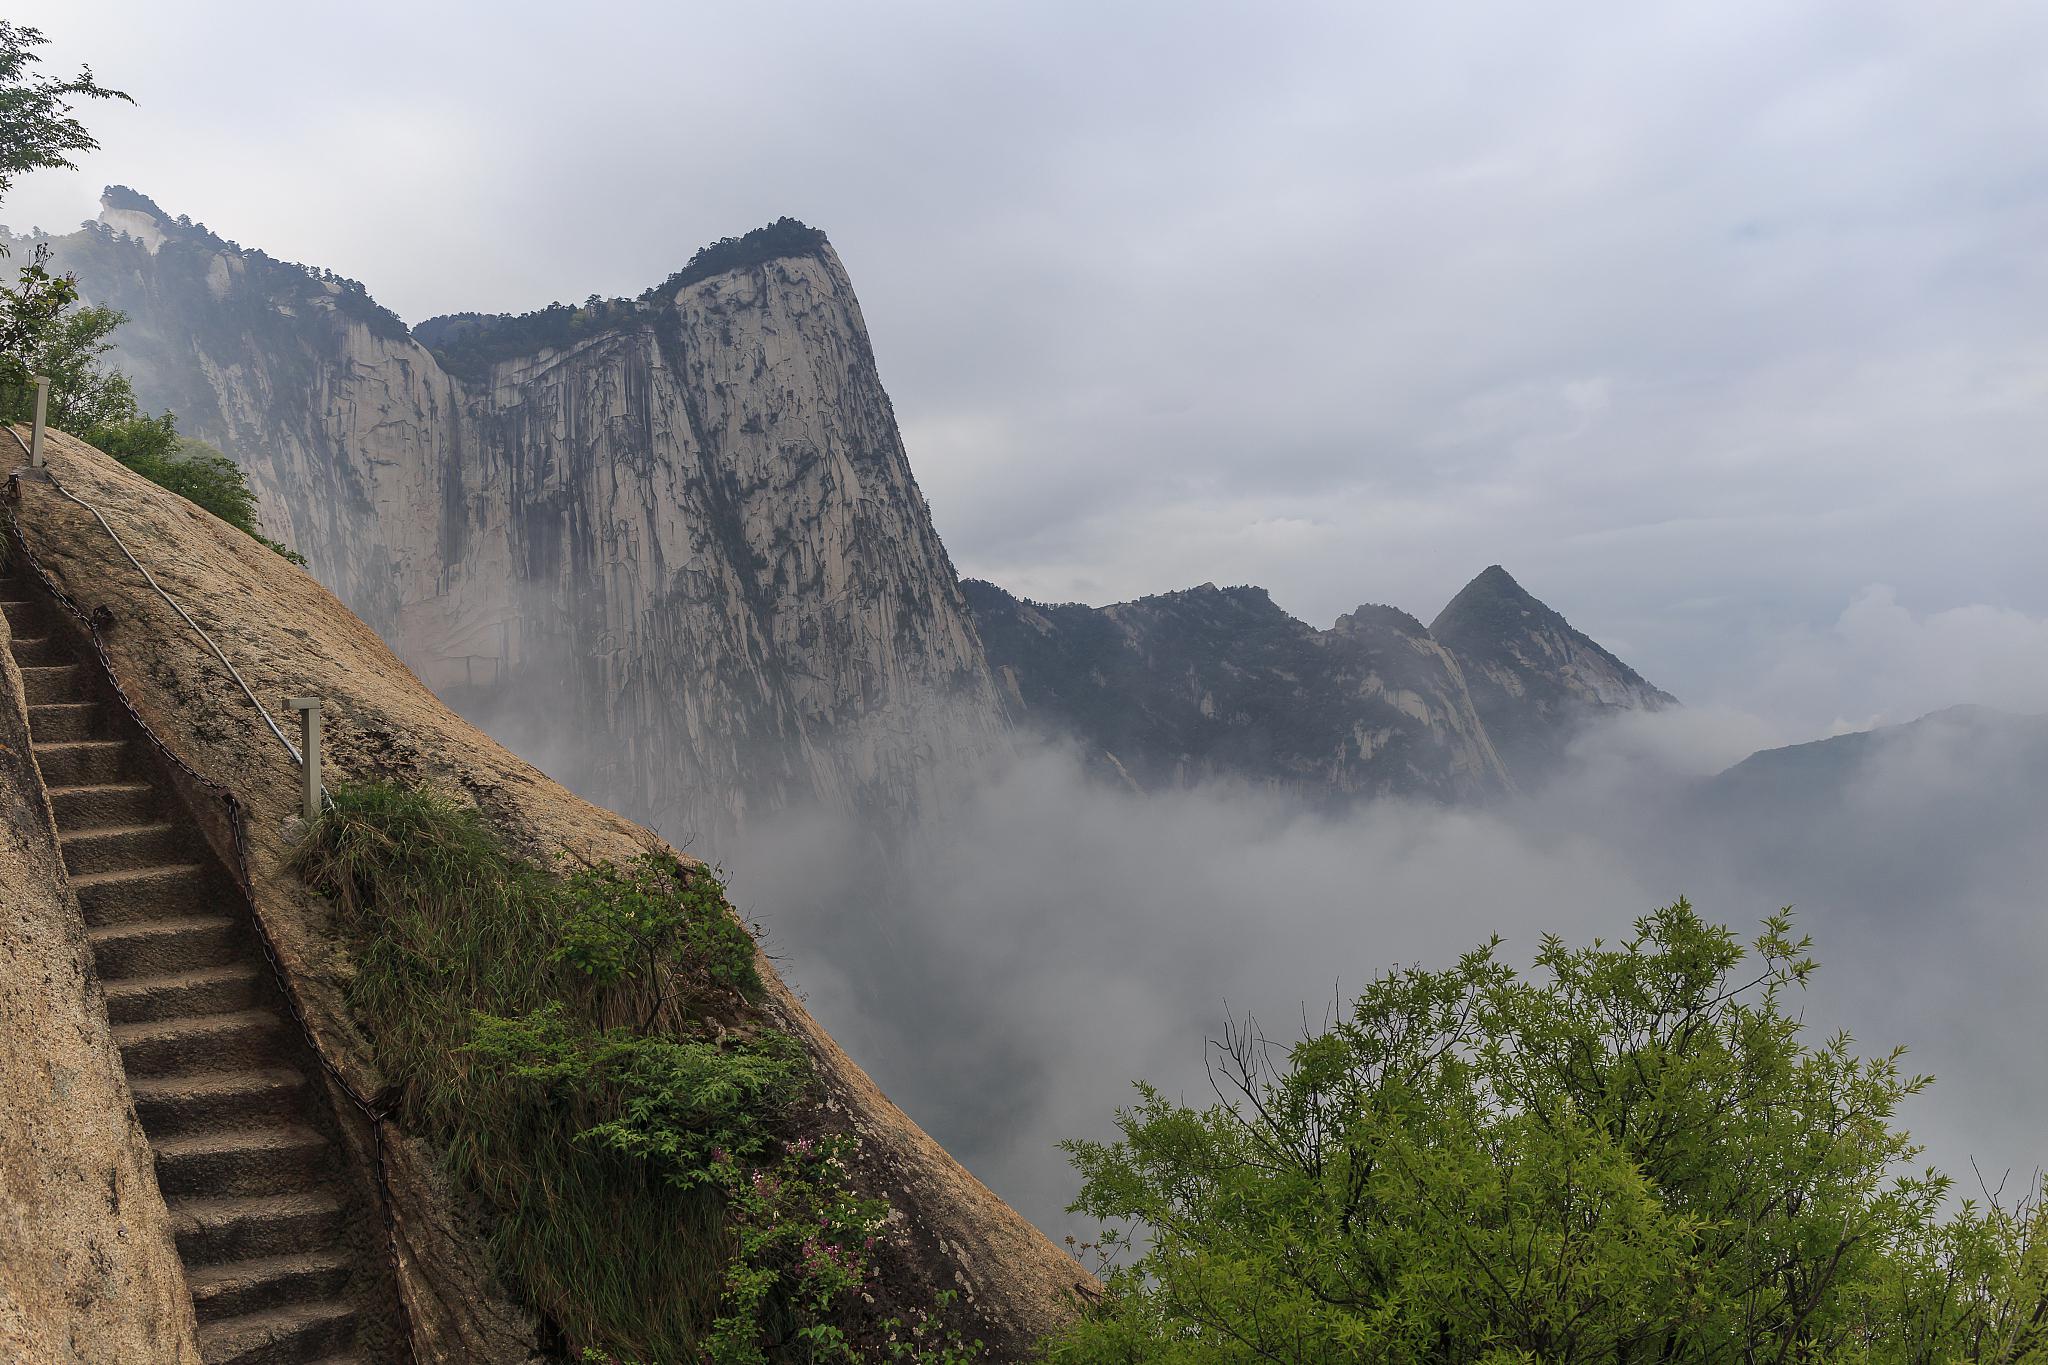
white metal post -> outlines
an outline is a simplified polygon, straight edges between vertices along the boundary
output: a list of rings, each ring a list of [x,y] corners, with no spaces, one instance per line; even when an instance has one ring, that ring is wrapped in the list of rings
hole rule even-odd
[[[303,790],[303,814],[308,823],[317,820],[321,813],[322,782],[321,777],[321,700],[313,695],[288,698],[288,705],[301,715],[301,749],[304,785]]]
[[[43,454],[43,439],[46,422],[48,393],[50,382],[48,377],[39,375],[32,378],[35,389],[34,418],[30,451],[30,462],[32,467],[42,467],[44,463]]]

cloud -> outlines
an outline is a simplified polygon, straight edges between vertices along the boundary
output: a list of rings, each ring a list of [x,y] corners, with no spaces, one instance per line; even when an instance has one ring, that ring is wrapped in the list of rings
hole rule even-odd
[[[1832,623],[1820,628],[1794,627],[1779,633],[1764,652],[1768,665],[1743,687],[1753,705],[1811,733],[1839,733],[1906,721],[1946,706],[1966,703],[2028,713],[2048,705],[2048,619],[1983,602],[1919,612],[1901,602],[1896,589],[1879,583],[1860,590]]]
[[[1950,1170],[2028,1168],[2048,1157],[2048,1086],[2034,1041],[2048,1026],[2048,1005],[2033,986],[2048,969],[2048,936],[2036,913],[2048,852],[2002,828],[1980,838],[1989,811],[2048,818],[2048,779],[1939,739],[1900,749],[1837,793],[1816,795],[1773,821],[1764,838],[1702,819],[1691,803],[1696,781],[1762,729],[1752,716],[1682,712],[1641,718],[1589,739],[1571,777],[1523,802],[1489,810],[1449,810],[1387,802],[1331,817],[1269,793],[1222,786],[1137,797],[1087,781],[1071,753],[1030,751],[888,858],[846,824],[793,814],[710,852],[735,870],[735,899],[769,928],[769,944],[818,1017],[902,1105],[984,1180],[1050,1231],[1085,1233],[1061,1212],[1075,1188],[1057,1141],[1111,1135],[1111,1115],[1142,1077],[1200,1104],[1208,1099],[1204,1045],[1230,1013],[1253,1013],[1277,1036],[1319,1019],[1335,997],[1400,963],[1443,964],[1498,931],[1509,959],[1525,965],[1545,930],[1577,940],[1623,933],[1636,916],[1683,893],[1740,932],[1788,901],[1817,940],[1824,971],[1802,1005],[1816,1036],[1846,1026],[1873,1052],[1904,1041],[1941,1082],[1906,1118]]]

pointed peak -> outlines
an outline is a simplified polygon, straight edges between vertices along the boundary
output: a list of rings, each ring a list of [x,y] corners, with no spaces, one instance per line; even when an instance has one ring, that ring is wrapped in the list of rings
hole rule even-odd
[[[1519,584],[1500,564],[1493,564],[1482,571],[1454,596],[1430,625],[1430,631],[1441,640],[1477,625],[1497,631],[1519,621],[1534,619],[1535,624],[1553,624],[1561,628],[1568,628],[1562,617]]]
[[[1532,602],[1538,601],[1501,565],[1495,564],[1487,567],[1472,579],[1459,594],[1482,593],[1490,597],[1522,599]]]

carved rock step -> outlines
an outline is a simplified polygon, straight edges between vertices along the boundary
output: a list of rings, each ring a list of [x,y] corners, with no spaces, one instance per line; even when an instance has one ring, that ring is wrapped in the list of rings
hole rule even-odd
[[[188,1268],[269,1256],[304,1253],[307,1249],[337,1247],[343,1228],[343,1207],[330,1191],[317,1190],[276,1195],[168,1199],[176,1242]]]
[[[191,1075],[139,1076],[130,1080],[138,1116],[153,1142],[159,1138],[245,1125],[287,1122],[298,1117],[307,1093],[306,1077],[295,1069],[273,1067]]]
[[[28,708],[30,729],[34,740],[45,742],[103,737],[111,721],[104,703],[69,701],[41,703]]]
[[[57,636],[48,634],[28,635],[17,632],[12,641],[13,654],[19,664],[67,663],[72,661],[72,653],[68,642]]]
[[[311,1361],[364,1365],[359,1295],[372,1285],[351,1243],[342,1152],[324,1131],[314,1075],[273,985],[236,884],[150,761],[146,740],[125,710],[106,700],[100,668],[73,640],[48,626],[49,610],[18,585],[0,588],[27,694],[33,749],[56,820],[66,872],[80,906],[137,1115],[148,1137],[200,1328],[201,1358],[210,1365],[296,1365]]]
[[[101,927],[203,913],[214,909],[216,884],[199,863],[178,863],[100,871],[82,871],[69,877],[88,927]],[[104,851],[117,855],[118,849]]]
[[[9,583],[6,589],[9,598],[0,601],[0,613],[5,615],[11,632],[17,635],[39,633],[45,617],[41,603],[18,596],[19,588]]]
[[[179,1195],[264,1195],[306,1190],[331,1174],[331,1148],[322,1134],[300,1124],[286,1124],[268,1128],[236,1128],[153,1140],[160,1188],[167,1198]]]
[[[153,785],[140,780],[113,783],[66,786],[48,786],[46,790],[61,830],[80,831],[108,824],[132,824],[149,821],[161,808],[161,800]]]
[[[74,740],[32,744],[36,760],[47,784],[58,786],[118,781],[131,776],[133,757],[130,744],[124,740]]]
[[[268,1365],[309,1360],[316,1353],[345,1349],[354,1339],[358,1308],[337,1298],[275,1308],[252,1314],[201,1323],[199,1335],[202,1360],[208,1365]]]
[[[194,832],[164,820],[122,825],[110,825],[64,833],[59,838],[66,866],[76,888],[81,875],[115,872],[135,872],[146,869],[174,869],[193,851]]]
[[[129,1076],[198,1073],[256,1067],[283,1059],[284,1019],[265,1009],[253,1009],[231,1013],[189,1017],[114,1026],[112,1032]]]
[[[82,665],[74,664],[26,665],[21,667],[25,699],[30,704],[80,700],[88,684],[88,676]],[[46,774],[46,780],[54,784],[58,780]]]
[[[244,954],[244,935],[235,921],[224,915],[189,915],[149,921],[121,923],[88,929],[87,936],[94,949],[97,968],[103,980],[109,983],[135,977],[226,965]]]
[[[110,1023],[118,1025],[245,1010],[260,1004],[263,970],[256,962],[243,960],[216,967],[130,978],[106,985],[107,1010]]]
[[[187,1274],[197,1317],[202,1324],[219,1319],[237,1317],[293,1304],[332,1298],[345,1287],[351,1270],[348,1258],[336,1251],[269,1257],[210,1265]]]

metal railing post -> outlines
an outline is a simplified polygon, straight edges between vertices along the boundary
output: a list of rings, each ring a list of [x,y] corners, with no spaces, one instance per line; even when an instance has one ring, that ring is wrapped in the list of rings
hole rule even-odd
[[[303,778],[303,812],[305,820],[310,823],[318,819],[321,813],[322,782],[321,777],[321,700],[313,696],[288,697],[288,705],[301,715],[301,746]]]
[[[30,452],[30,467],[40,467],[44,465],[43,444],[47,413],[47,404],[50,380],[47,376],[38,375],[31,378],[35,388],[34,416]]]

